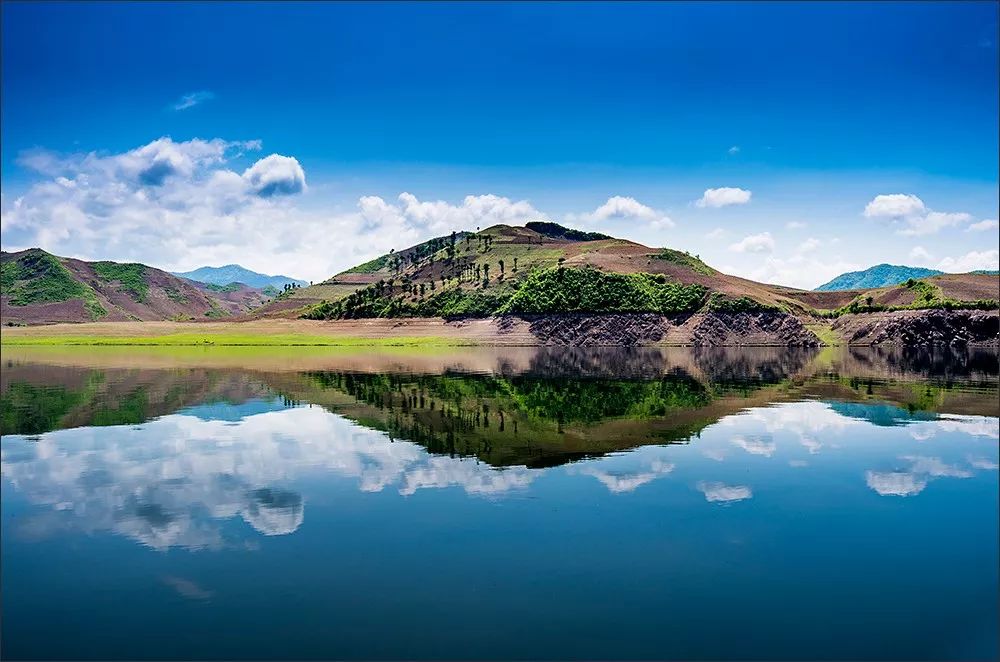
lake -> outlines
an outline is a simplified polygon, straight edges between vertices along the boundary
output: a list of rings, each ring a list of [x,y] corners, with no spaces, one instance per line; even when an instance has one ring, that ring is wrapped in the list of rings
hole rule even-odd
[[[998,353],[896,350],[447,348],[425,351],[298,348],[24,348],[4,348],[0,393],[2,465],[2,658],[7,659],[595,659],[994,659],[998,654]]]

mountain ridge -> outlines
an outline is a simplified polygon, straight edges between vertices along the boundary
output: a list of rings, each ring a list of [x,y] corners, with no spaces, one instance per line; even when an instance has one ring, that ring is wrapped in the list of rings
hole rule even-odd
[[[212,285],[226,286],[232,283],[241,283],[253,288],[263,289],[269,286],[279,291],[283,290],[285,284],[293,283],[299,286],[308,285],[307,281],[282,275],[269,275],[247,269],[237,264],[229,264],[218,267],[205,266],[184,272],[171,272],[173,275],[195,281]]]
[[[241,314],[269,299],[261,291],[243,287],[230,288],[224,292],[214,292],[207,286],[140,263],[123,263],[108,261],[88,261],[56,256],[37,247],[13,253],[0,252],[0,318],[7,325],[92,321],[145,321],[225,318]]]

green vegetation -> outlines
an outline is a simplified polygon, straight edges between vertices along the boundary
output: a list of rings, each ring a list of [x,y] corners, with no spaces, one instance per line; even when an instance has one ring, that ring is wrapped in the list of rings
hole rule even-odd
[[[149,286],[145,279],[145,266],[137,263],[119,263],[103,261],[91,264],[95,272],[102,281],[110,283],[117,281],[120,285],[120,290],[127,293],[136,302],[144,303],[148,294]]]
[[[204,316],[213,319],[228,317],[230,316],[230,313],[220,308],[212,300],[210,309],[204,313]]]
[[[700,306],[707,290],[699,285],[685,285],[670,281],[663,275],[606,273],[593,268],[573,269],[558,267],[533,272],[520,286],[509,302],[498,311],[502,313],[520,313],[533,314],[583,312],[681,313],[696,311]]]
[[[42,251],[29,251],[18,259],[3,262],[0,278],[4,294],[9,297],[11,305],[22,306],[36,303],[59,302],[84,297],[87,287],[75,279],[56,257]]]
[[[192,332],[144,336],[60,335],[4,335],[1,342],[5,346],[174,346],[295,346],[392,347],[453,346],[470,345],[475,343],[453,338],[432,336],[377,338],[341,335],[281,334],[223,333],[207,331],[202,333]]]
[[[302,316],[309,319],[475,316],[480,317],[511,313],[534,314],[584,312],[646,312],[667,314],[693,311],[699,308],[706,291],[704,287],[671,282],[663,275],[606,273],[593,268],[573,269],[556,267],[534,271],[520,282],[505,281],[488,290],[489,271],[485,269],[481,287],[475,289],[454,287],[429,296],[426,288],[406,285],[403,294],[393,290],[383,281],[357,291],[342,299],[332,302],[324,301],[307,308]],[[403,295],[418,291],[414,299]],[[479,272],[475,272],[475,282],[479,282]]]
[[[4,295],[8,297],[11,305],[17,306],[61,302],[80,298],[91,319],[95,320],[107,314],[106,310],[98,303],[95,292],[90,287],[74,278],[72,274],[56,257],[41,250],[30,250],[16,259],[9,259],[0,264],[0,283]]]
[[[690,255],[689,253],[666,248],[662,248],[653,258],[678,264],[689,268],[698,273],[706,275],[714,275],[716,271],[703,262],[699,257]]]
[[[60,386],[33,385],[15,380],[0,397],[0,434],[20,434],[29,435],[40,434],[56,428],[65,415],[80,402],[84,394],[81,390],[72,391]]]
[[[591,241],[613,239],[611,236],[596,232],[586,232],[568,228],[552,222],[533,221],[526,223],[525,227],[538,233],[550,238],[571,241]]]
[[[939,309],[946,310],[997,310],[1000,306],[1000,301],[992,299],[969,301],[961,301],[944,297],[939,287],[927,282],[910,278],[903,285],[914,292],[914,302],[908,305],[893,306],[877,303],[872,295],[858,296],[847,305],[823,315],[829,317],[838,317],[845,314],[854,314],[889,311]]]
[[[204,284],[206,288],[214,292],[224,293],[238,291],[241,287],[241,283],[233,282],[225,285],[221,285],[209,283]]]
[[[168,298],[172,301],[179,304],[185,304],[189,303],[188,297],[178,290],[174,288],[167,287],[164,290]]]
[[[372,273],[383,269],[387,267],[389,263],[390,255],[384,255],[359,265],[350,269],[348,273]]]
[[[264,295],[270,297],[275,297],[280,293],[275,287],[271,285],[267,285],[261,290]]]

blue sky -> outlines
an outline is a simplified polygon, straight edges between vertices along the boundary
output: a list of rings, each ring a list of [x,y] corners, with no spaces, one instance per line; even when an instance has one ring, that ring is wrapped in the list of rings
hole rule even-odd
[[[140,260],[175,270],[234,260],[254,269],[320,279],[374,254],[450,230],[455,223],[519,222],[538,216],[695,252],[712,264],[741,275],[806,287],[844,270],[885,261],[955,268],[996,268],[998,199],[998,15],[996,3],[618,3],[347,4],[3,3],[3,248],[35,245],[78,257]]]

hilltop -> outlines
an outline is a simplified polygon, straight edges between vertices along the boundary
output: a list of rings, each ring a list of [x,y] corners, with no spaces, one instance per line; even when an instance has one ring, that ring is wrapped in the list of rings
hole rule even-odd
[[[246,312],[270,298],[259,291],[238,283],[225,287],[211,286],[193,282],[143,264],[102,261],[92,262],[55,256],[40,249],[35,248],[13,253],[0,252],[0,315],[4,324],[34,324],[59,322],[180,320],[222,318]]]
[[[173,272],[173,275],[206,284],[224,286],[234,283],[240,283],[252,288],[260,289],[273,288],[275,293],[283,290],[285,285],[291,283],[300,286],[309,284],[305,281],[282,275],[268,275],[253,271],[236,264],[230,264],[219,267],[202,267],[186,272]]]
[[[887,264],[883,263],[861,271],[849,272],[840,275],[826,283],[815,288],[816,291],[824,291],[847,290],[865,288],[875,288],[896,285],[904,282],[912,278],[916,279],[939,275],[945,273],[938,270],[926,268]]]
[[[817,292],[760,283],[723,273],[704,263],[699,256],[667,248],[656,248],[598,233],[586,233],[549,222],[520,226],[497,225],[478,232],[457,232],[389,253],[338,274],[317,285],[291,290],[254,312],[254,316],[323,319],[406,317],[485,317],[508,314],[654,313],[665,314],[767,312],[826,317],[852,313],[921,308],[963,308],[996,309],[999,288],[996,276],[969,274],[931,276],[888,287]]]

